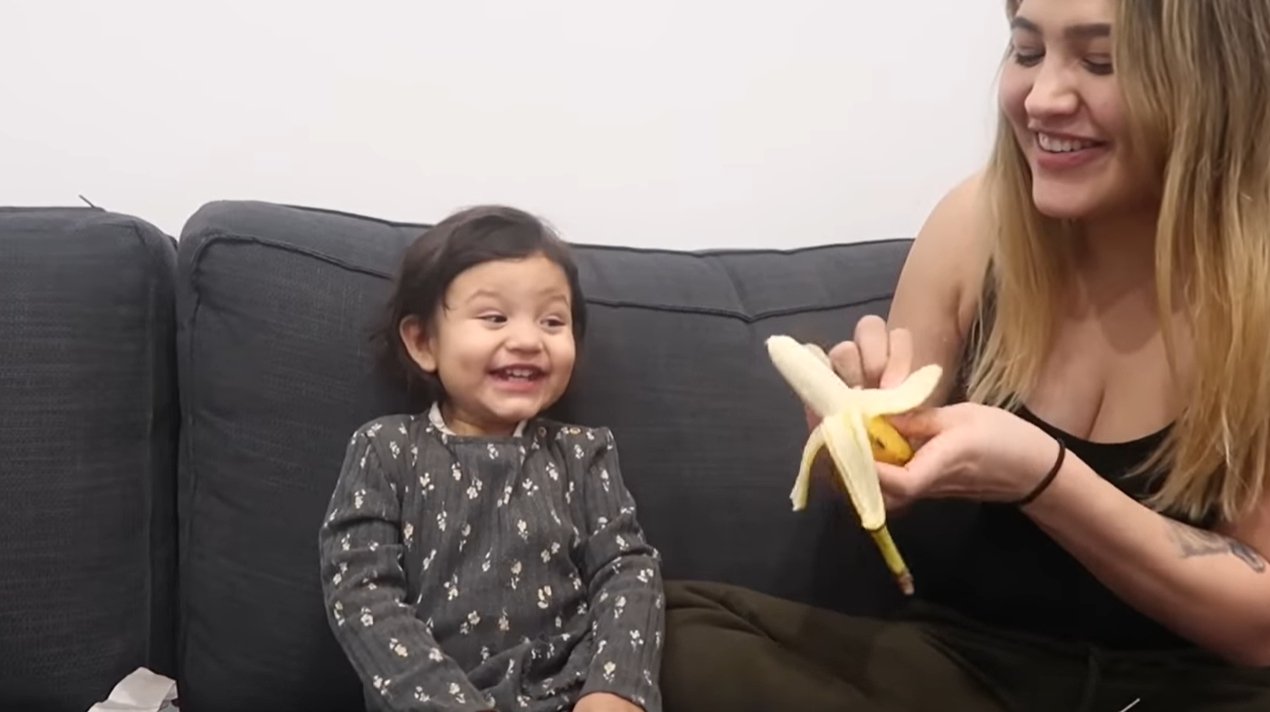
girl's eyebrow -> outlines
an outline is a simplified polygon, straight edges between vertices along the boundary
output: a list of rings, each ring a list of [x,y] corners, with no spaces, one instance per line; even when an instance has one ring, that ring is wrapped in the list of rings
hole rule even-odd
[[[498,298],[498,293],[494,290],[487,288],[481,288],[469,295],[464,301],[464,303],[469,303],[483,297],[492,298]]]
[[[488,288],[481,288],[469,295],[463,301],[464,304],[470,303],[481,298],[499,299],[501,295],[495,290]],[[553,301],[562,301],[567,304],[570,300],[566,291],[562,291],[555,287],[545,287],[539,291],[539,295],[550,296]]]

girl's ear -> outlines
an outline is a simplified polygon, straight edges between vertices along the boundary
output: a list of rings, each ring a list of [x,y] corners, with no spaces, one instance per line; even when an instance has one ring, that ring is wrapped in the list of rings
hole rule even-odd
[[[434,373],[437,368],[437,362],[430,336],[426,325],[419,317],[411,315],[403,318],[399,324],[399,335],[412,360],[424,371],[428,373]]]

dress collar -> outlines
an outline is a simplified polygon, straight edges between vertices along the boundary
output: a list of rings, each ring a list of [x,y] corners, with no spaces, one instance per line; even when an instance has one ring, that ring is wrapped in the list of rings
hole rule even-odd
[[[450,436],[457,436],[448,426],[445,422],[440,410],[439,403],[434,401],[428,413],[428,417],[430,422],[438,431]],[[523,434],[527,421],[521,421],[516,427],[513,433],[513,437],[519,437]]]

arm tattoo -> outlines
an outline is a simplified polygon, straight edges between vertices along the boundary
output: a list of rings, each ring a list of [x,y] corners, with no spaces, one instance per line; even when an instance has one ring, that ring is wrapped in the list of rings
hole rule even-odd
[[[1182,558],[1229,553],[1240,559],[1256,573],[1266,572],[1267,564],[1266,559],[1249,546],[1226,536],[1170,520],[1169,524],[1172,538],[1179,548]]]

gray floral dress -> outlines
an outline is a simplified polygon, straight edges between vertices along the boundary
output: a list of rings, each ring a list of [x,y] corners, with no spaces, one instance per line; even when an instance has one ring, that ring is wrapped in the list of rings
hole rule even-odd
[[[396,415],[373,420],[354,433],[319,536],[322,583],[328,620],[336,638],[364,684],[369,710],[538,712],[570,709],[581,695],[599,690],[619,695],[652,712],[661,712],[658,678],[664,621],[660,560],[636,521],[635,505],[620,476],[612,433],[535,418],[509,437],[466,437],[448,432],[434,407],[431,416]]]

